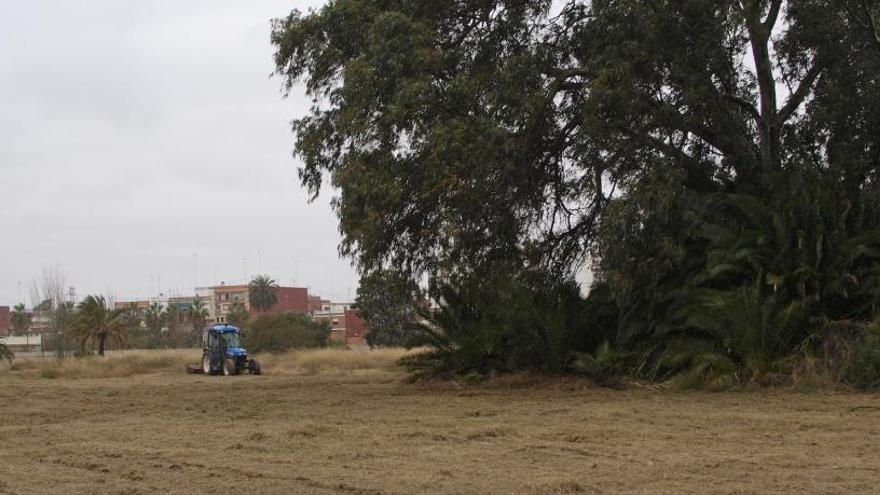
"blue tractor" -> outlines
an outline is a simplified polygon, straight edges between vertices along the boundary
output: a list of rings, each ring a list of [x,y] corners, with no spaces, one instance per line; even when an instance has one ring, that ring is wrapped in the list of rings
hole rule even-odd
[[[203,352],[201,372],[208,374],[236,375],[243,371],[248,370],[250,374],[257,375],[261,373],[259,362],[254,359],[248,359],[247,352],[241,345],[241,330],[237,327],[225,324],[216,324],[205,328],[203,335],[204,348]]]

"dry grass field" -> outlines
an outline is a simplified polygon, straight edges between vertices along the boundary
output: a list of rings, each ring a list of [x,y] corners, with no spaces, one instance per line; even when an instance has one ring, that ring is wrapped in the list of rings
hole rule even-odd
[[[640,389],[624,391],[594,388],[583,380],[510,377],[474,387],[451,383],[409,384],[393,363],[400,352],[365,353],[333,350],[264,357],[265,376],[218,377],[183,374],[183,363],[198,359],[198,352],[127,352],[102,361],[82,360],[63,363],[19,360],[15,372],[0,364],[0,493],[314,493],[319,494],[500,493],[877,493],[880,489],[880,396],[836,393],[801,394],[787,391],[707,394]]]

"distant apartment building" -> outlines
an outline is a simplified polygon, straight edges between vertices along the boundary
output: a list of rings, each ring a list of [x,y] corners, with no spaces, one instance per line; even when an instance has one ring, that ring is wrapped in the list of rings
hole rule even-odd
[[[363,320],[358,312],[352,309],[346,309],[344,314],[346,325],[346,344],[361,346],[366,345],[366,338],[368,331],[364,320]]]
[[[325,311],[330,311],[331,300],[324,299],[319,296],[315,296],[309,295],[309,312],[314,313]]]
[[[251,309],[252,313],[256,315],[283,312],[295,312],[307,314],[311,311],[310,298],[307,288],[291,287],[279,287],[275,289],[276,297],[276,303],[268,310],[264,312],[260,312],[255,309]]]
[[[222,285],[198,290],[211,295],[213,313],[212,318],[219,323],[225,323],[233,303],[241,303],[252,315],[271,314],[281,312],[297,312],[306,314],[312,312],[313,300],[309,295],[306,287],[276,287],[276,303],[266,311],[260,311],[255,308],[251,307],[250,300],[249,286],[244,284],[238,285]]]
[[[177,304],[186,314],[195,298],[201,300],[208,314],[208,323],[227,323],[229,314],[234,304],[239,303],[253,316],[283,312],[294,312],[311,315],[316,321],[325,321],[331,326],[331,338],[335,341],[351,345],[364,345],[367,330],[363,320],[354,309],[354,303],[348,302],[338,303],[310,294],[307,287],[276,287],[276,303],[266,311],[259,311],[251,307],[250,300],[249,286],[245,284],[229,284],[221,283],[220,285],[195,288],[195,296],[160,298],[147,301],[116,301],[115,308],[126,308],[133,304],[142,312],[146,310],[152,302],[159,302],[164,308],[170,303]]]
[[[325,311],[313,312],[314,319],[319,322],[326,322],[330,325],[331,331],[330,340],[352,346],[361,346],[366,345],[366,339],[367,329],[364,321],[356,310],[353,309],[353,303],[330,303]]]
[[[118,300],[114,302],[114,309],[119,310],[126,309],[134,309],[141,314],[146,311],[149,307],[151,303],[149,300],[144,300],[126,301]]]
[[[215,307],[214,287],[195,287],[195,295],[203,304],[208,314],[207,320],[210,322],[217,322],[217,311]]]
[[[4,336],[9,335],[11,326],[11,312],[9,306],[0,306],[0,336]]]
[[[226,285],[222,283],[220,286],[215,286],[211,288],[213,294],[212,303],[214,310],[214,321],[218,323],[226,323],[230,310],[234,304],[239,303],[250,311],[248,285]]]

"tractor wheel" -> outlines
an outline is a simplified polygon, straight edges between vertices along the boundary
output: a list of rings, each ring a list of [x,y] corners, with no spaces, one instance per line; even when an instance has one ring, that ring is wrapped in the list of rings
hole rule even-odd
[[[254,359],[253,358],[250,362],[249,366],[250,372],[253,375],[259,375],[261,374],[261,370],[260,365],[258,361]]]
[[[224,359],[223,370],[223,374],[227,376],[233,375],[237,374],[237,369],[235,363],[232,359]]]
[[[202,369],[204,374],[208,375],[212,374],[211,363],[210,356],[206,355],[203,356],[202,365]]]

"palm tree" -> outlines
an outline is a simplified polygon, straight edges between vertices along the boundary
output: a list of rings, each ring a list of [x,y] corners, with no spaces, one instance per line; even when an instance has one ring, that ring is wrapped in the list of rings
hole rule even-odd
[[[19,335],[23,334],[27,334],[30,328],[32,316],[31,312],[27,312],[23,304],[18,304],[13,307],[11,318],[12,329],[14,333]]]
[[[29,342],[30,328],[32,320],[32,313],[26,311],[24,304],[21,303],[14,306],[11,318],[12,329],[15,334],[20,335],[24,335],[27,337],[26,342],[26,349],[29,349]]]
[[[179,343],[181,309],[179,305],[175,303],[169,303],[165,310],[165,321],[168,328],[172,343],[176,347]]]
[[[197,298],[195,298],[190,305],[189,314],[190,321],[194,332],[198,333],[202,331],[209,315],[208,311],[203,301]]]
[[[194,298],[190,305],[188,312],[189,319],[192,326],[192,333],[187,340],[187,345],[195,345],[199,340],[201,332],[204,330],[209,314],[204,302],[198,298]]]
[[[276,304],[277,300],[277,294],[278,284],[269,275],[261,275],[256,277],[250,282],[248,287],[249,291],[249,302],[251,306],[258,311],[266,311]]]
[[[144,320],[148,328],[149,332],[155,336],[157,336],[161,333],[161,329],[165,320],[165,314],[160,303],[156,302],[150,304],[144,314]]]
[[[77,311],[73,323],[73,333],[83,346],[90,342],[98,342],[98,356],[104,356],[105,348],[108,340],[121,344],[123,340],[126,324],[123,310],[114,310],[108,307],[104,296],[89,296],[77,306]]]

